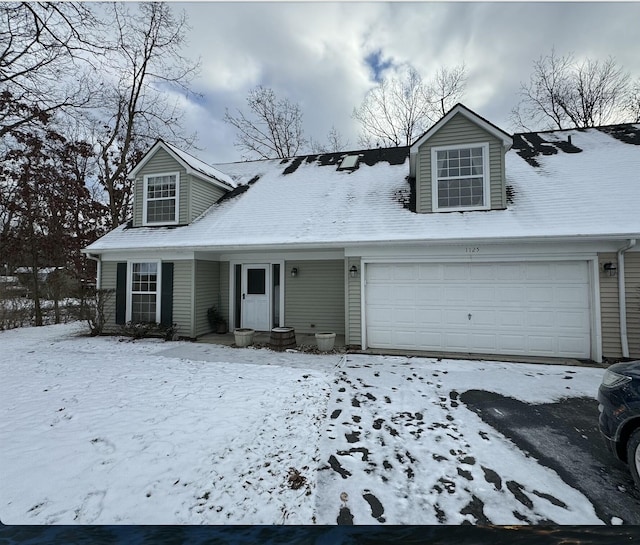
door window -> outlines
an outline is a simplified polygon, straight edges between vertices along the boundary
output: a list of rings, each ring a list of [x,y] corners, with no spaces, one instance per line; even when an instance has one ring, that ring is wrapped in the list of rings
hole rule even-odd
[[[256,295],[262,295],[266,294],[266,272],[264,268],[258,269],[247,269],[247,294]]]

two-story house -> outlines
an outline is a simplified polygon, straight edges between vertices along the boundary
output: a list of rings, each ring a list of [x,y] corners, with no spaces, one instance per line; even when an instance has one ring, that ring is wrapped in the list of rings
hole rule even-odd
[[[509,135],[459,103],[410,147],[354,151],[210,166],[167,143],[158,141],[129,175],[135,180],[134,218],[91,245],[84,251],[99,261],[98,286],[117,290],[109,312],[111,325],[134,321],[176,323],[181,337],[196,338],[210,332],[206,311],[214,305],[221,309],[231,326],[267,331],[276,326],[294,327],[297,333],[332,331],[345,335],[346,344],[369,348],[500,355],[584,358],[602,362],[602,358],[640,357],[640,202],[640,124]]]

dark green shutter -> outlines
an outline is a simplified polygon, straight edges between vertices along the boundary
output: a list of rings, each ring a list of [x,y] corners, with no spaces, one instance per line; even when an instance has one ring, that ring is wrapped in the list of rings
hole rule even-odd
[[[116,295],[115,308],[116,306],[115,318],[116,324],[122,325],[125,324],[126,318],[126,297],[127,291],[126,287],[127,275],[127,262],[117,263],[116,288]]]
[[[173,287],[174,265],[172,262],[162,262],[161,297],[161,324],[165,326],[170,327],[173,323]]]

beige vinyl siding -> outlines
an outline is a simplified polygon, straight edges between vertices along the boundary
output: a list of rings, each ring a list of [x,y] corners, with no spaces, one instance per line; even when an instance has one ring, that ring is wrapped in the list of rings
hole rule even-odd
[[[417,211],[421,213],[432,212],[431,148],[441,146],[451,146],[489,142],[489,150],[490,195],[491,209],[501,209],[506,207],[506,198],[504,164],[504,152],[502,141],[487,132],[461,114],[456,114],[449,122],[419,148],[416,167],[417,177],[416,183],[417,189]]]
[[[611,276],[602,270],[604,263],[611,262],[617,267],[617,255],[613,253],[599,254],[600,280],[601,321],[602,332],[603,357],[613,359],[622,357],[620,334],[618,284],[618,276]],[[627,324],[627,334],[630,358],[640,358],[640,253],[628,252],[625,256],[625,277]]]
[[[361,276],[362,272],[359,258],[347,258],[346,263],[347,276],[346,289],[347,311],[346,337],[345,341],[347,345],[362,346],[361,331]],[[349,275],[348,271],[354,264],[358,269],[358,274],[353,278]]]
[[[116,298],[115,294],[117,275],[117,262],[107,261],[101,261],[101,276],[100,283],[101,289],[105,289],[114,290],[112,294],[107,298],[105,305],[105,324],[104,333],[112,333],[116,332],[119,326],[115,322],[115,306]]]
[[[183,224],[188,223],[189,219],[188,214],[188,208],[189,198],[188,191],[191,176],[188,176],[185,169],[163,149],[159,148],[154,155],[145,165],[137,175],[135,180],[134,199],[133,227],[143,226],[143,204],[144,176],[147,175],[169,173],[176,172],[180,172],[179,189],[179,224]]]
[[[173,321],[177,326],[177,332],[179,336],[191,338],[195,336],[193,330],[193,308],[192,304],[193,292],[194,261],[174,261],[173,303]]]
[[[189,214],[189,222],[193,221],[205,211],[223,195],[224,191],[210,183],[191,175],[189,188],[190,194],[190,204],[191,208]]]
[[[286,261],[285,266],[285,326],[295,328],[296,332],[305,333],[325,332],[330,331],[341,335],[345,333],[344,260],[332,260],[328,261]],[[300,271],[297,277],[291,278],[291,270],[295,266]]]
[[[207,310],[214,305],[220,309],[220,283],[219,262],[201,261],[199,260],[195,262],[195,337],[211,332],[207,316]]]

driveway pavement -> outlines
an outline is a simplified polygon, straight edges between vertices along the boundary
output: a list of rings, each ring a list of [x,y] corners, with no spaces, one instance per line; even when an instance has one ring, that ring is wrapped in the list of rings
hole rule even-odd
[[[600,436],[597,425],[598,419],[597,401],[591,398],[569,398],[557,403],[541,404],[527,404],[512,398],[480,390],[470,390],[460,395],[460,400],[490,425],[544,465],[554,470],[570,486],[579,490],[592,502],[599,517],[608,522],[620,523],[619,518],[626,524],[640,524],[640,496],[625,465],[617,461],[607,450]]]

